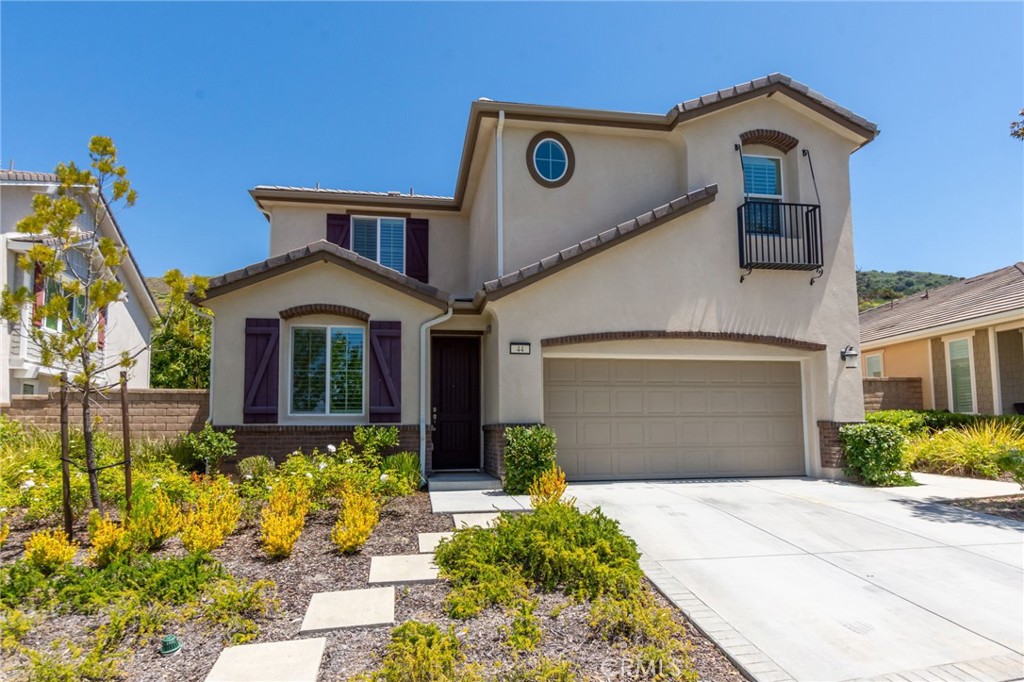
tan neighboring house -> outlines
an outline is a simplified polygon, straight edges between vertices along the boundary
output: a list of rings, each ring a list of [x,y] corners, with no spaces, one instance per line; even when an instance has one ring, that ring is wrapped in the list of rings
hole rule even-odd
[[[129,386],[133,388],[149,387],[149,344],[152,319],[158,315],[158,308],[130,251],[129,256],[116,274],[126,288],[121,301],[108,307],[102,337],[98,338],[100,359],[107,358],[113,365],[124,350],[133,353],[142,349],[130,374]],[[16,223],[32,213],[32,201],[35,194],[56,192],[59,180],[51,173],[0,169],[0,283],[13,289],[24,286],[34,290],[42,300],[54,291],[53,281],[34,281],[34,276],[17,266],[18,257],[32,246],[25,236],[16,232]],[[38,347],[5,324],[0,324],[0,406],[8,406],[13,396],[43,394],[56,387],[60,369],[42,364]],[[116,220],[108,214],[100,225],[103,233],[117,244],[127,246]],[[44,329],[58,329],[60,321],[55,319],[36,319],[36,324]],[[119,369],[115,367],[107,372],[107,383],[112,385],[118,381]],[[79,219],[83,230],[92,230],[93,220],[84,213]],[[26,327],[34,323],[31,308],[25,308],[22,323]]]
[[[1024,414],[1024,263],[1019,263],[865,311],[860,314],[861,366],[864,378],[919,378],[922,384],[923,408],[956,412],[990,414]]]
[[[842,354],[859,343],[848,156],[877,136],[877,126],[786,76],[775,74],[675,105],[664,114],[629,113],[480,100],[472,103],[453,197],[261,185],[250,192],[270,226],[269,259],[211,279],[207,304],[214,312],[212,423],[236,429],[242,454],[280,454],[345,437],[359,423],[397,424],[406,447],[419,450],[425,472],[481,470],[501,475],[504,425],[546,423],[557,431],[559,464],[576,480],[728,476],[837,475],[836,425],[863,420],[861,375]]]

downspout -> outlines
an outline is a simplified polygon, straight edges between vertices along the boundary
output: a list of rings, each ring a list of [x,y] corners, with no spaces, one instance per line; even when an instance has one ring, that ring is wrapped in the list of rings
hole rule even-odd
[[[207,423],[212,425],[212,421],[214,402],[214,379],[215,365],[214,361],[215,343],[215,316],[205,312],[199,306],[195,306],[199,315],[209,320],[210,324],[210,348],[209,371],[208,406],[208,414]]]
[[[420,330],[419,386],[420,390],[419,403],[419,449],[420,471],[421,481],[426,482],[426,468],[425,464],[426,452],[427,389],[427,372],[428,350],[427,341],[429,329],[450,319],[454,312],[453,304],[450,299],[446,312],[440,316],[426,321],[421,325]]]
[[[499,110],[496,137],[496,220],[497,242],[497,273],[498,277],[504,276],[504,248],[503,225],[503,131],[505,120],[505,110]]]

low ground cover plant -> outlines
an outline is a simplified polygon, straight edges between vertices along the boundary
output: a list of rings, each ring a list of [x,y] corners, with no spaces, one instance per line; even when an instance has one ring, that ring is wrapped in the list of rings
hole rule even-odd
[[[555,466],[557,438],[553,430],[549,427],[543,425],[507,427],[504,432],[506,442],[505,453],[505,471],[504,491],[509,494],[528,494],[531,483],[542,473],[550,470]]]
[[[453,630],[443,631],[434,624],[411,621],[407,621],[393,630],[383,658],[378,669],[352,678],[354,682],[477,682],[483,679],[481,666],[467,663],[458,638]]]
[[[911,439],[907,449],[907,463],[917,470],[942,474],[994,479],[1013,466],[1012,453],[1024,450],[1024,429],[1014,423],[997,421],[982,421],[957,429],[946,429],[934,434],[922,433]]]

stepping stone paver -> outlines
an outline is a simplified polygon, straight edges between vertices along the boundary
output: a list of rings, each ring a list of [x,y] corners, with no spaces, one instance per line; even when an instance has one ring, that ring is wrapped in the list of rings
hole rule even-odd
[[[395,593],[393,585],[386,587],[318,593],[312,595],[299,632],[300,636],[347,628],[393,625],[395,616]]]
[[[450,538],[455,534],[452,532],[440,532],[436,533],[418,533],[419,553],[433,553],[441,540]]]
[[[313,682],[317,680],[326,643],[326,638],[312,638],[278,642],[251,644],[229,647],[223,650],[204,681],[208,682]]]
[[[499,517],[501,513],[495,512],[489,512],[487,513],[459,513],[453,515],[454,523],[456,528],[462,528],[466,526],[473,527],[473,526],[490,527]]]
[[[371,557],[369,584],[403,584],[426,583],[436,581],[438,576],[438,568],[434,563],[433,554],[416,554],[412,555],[400,555],[378,556]]]

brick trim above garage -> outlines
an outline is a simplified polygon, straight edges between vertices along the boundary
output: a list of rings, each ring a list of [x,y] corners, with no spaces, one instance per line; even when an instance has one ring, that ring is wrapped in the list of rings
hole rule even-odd
[[[826,349],[826,344],[782,337],[731,332],[688,331],[637,330],[633,331],[603,332],[582,334],[546,338],[541,340],[541,346],[546,348],[567,345],[610,341],[633,340],[666,339],[703,340],[725,341],[769,345],[807,351],[821,351]]]
[[[279,314],[282,319],[291,319],[296,317],[323,314],[347,317],[363,321],[368,321],[370,317],[369,313],[352,307],[336,304],[318,303],[295,306],[280,311]]]

